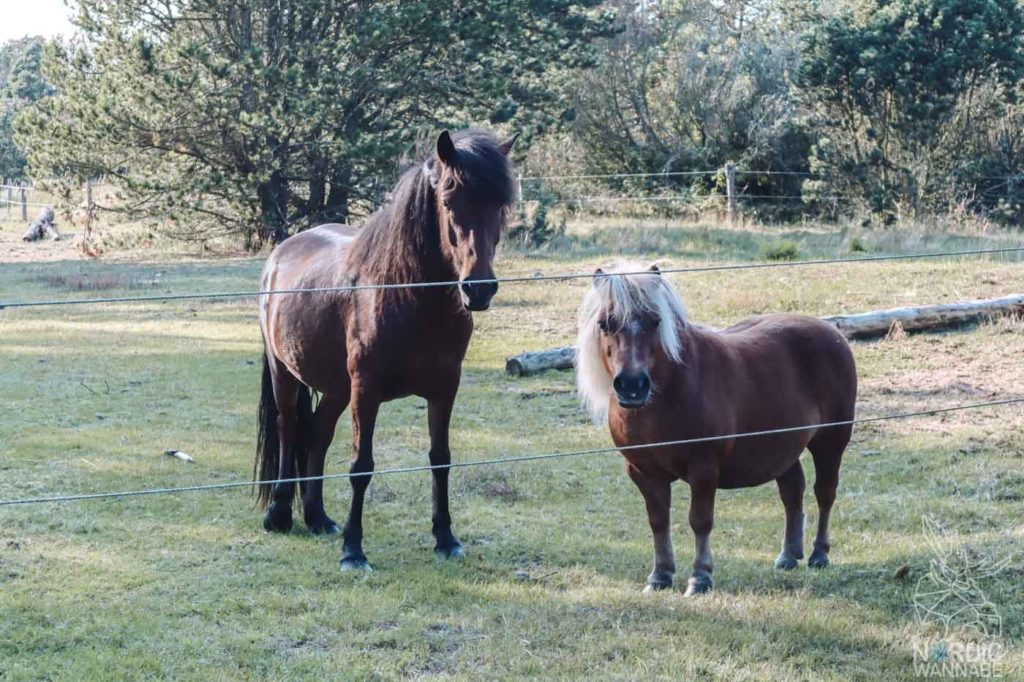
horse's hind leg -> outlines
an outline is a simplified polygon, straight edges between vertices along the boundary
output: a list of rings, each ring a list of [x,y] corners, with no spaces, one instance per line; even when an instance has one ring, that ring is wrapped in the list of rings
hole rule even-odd
[[[776,568],[786,570],[796,568],[798,561],[804,558],[803,545],[804,519],[803,506],[803,497],[805,490],[805,479],[802,465],[799,458],[784,474],[777,479],[779,494],[784,506],[786,519],[781,552],[774,563]]]
[[[830,514],[835,500],[839,477],[839,471],[843,453],[849,441],[852,429],[849,425],[824,430],[815,435],[807,447],[812,453],[816,470],[814,488],[819,510],[817,532],[812,552],[808,560],[808,566],[812,568],[823,568],[829,565],[828,554],[831,548],[829,529]]]
[[[277,421],[279,464],[277,475],[278,479],[295,478],[295,465],[293,448],[297,433],[297,407],[300,382],[277,361],[271,360],[271,371],[274,399],[278,410]],[[271,495],[271,502],[264,517],[263,525],[267,531],[278,532],[288,532],[292,527],[292,503],[295,492],[295,482],[274,483]]]
[[[314,477],[323,476],[326,453],[333,439],[337,422],[348,405],[349,397],[347,392],[343,395],[324,395],[314,413],[311,438],[306,469],[304,476]],[[339,526],[325,513],[323,498],[323,480],[306,481],[303,488],[303,516],[308,529],[314,534],[335,534],[339,532]]]
[[[341,566],[343,570],[372,570],[362,548],[363,529],[362,520],[365,493],[370,483],[374,466],[372,443],[374,428],[381,400],[375,389],[354,380],[352,385],[353,459],[350,468],[350,474],[360,474],[350,478],[352,493],[351,507],[343,532],[343,547]]]

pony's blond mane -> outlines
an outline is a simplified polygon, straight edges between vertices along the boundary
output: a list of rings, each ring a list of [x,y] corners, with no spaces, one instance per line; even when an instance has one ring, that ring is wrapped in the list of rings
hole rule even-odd
[[[672,361],[681,361],[680,332],[687,323],[686,311],[678,294],[667,279],[657,272],[635,263],[623,262],[596,275],[591,288],[587,291],[579,311],[576,350],[576,371],[578,390],[582,403],[596,423],[606,420],[613,379],[605,369],[601,359],[599,321],[602,315],[613,317],[624,325],[640,313],[655,313],[661,320],[658,330],[660,346]]]

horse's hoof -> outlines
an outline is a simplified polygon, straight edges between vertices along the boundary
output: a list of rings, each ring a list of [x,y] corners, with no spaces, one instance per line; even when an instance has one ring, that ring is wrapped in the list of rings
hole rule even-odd
[[[264,517],[263,524],[265,530],[269,532],[287,533],[292,529],[293,521],[290,507],[279,506],[277,503],[272,503],[269,507]]]
[[[340,529],[338,525],[326,515],[319,519],[311,521],[307,520],[306,525],[312,535],[334,535],[340,533]]]
[[[686,591],[684,596],[691,597],[711,591],[713,584],[711,576],[706,574],[698,574],[689,578]]]
[[[827,553],[823,551],[815,550],[811,555],[808,561],[808,568],[820,569],[825,568],[829,565],[829,559]]]
[[[343,557],[340,562],[341,570],[344,571],[353,571],[372,572],[372,567],[365,556],[354,556],[352,557]]]
[[[672,585],[671,583],[648,583],[643,590],[643,594],[649,594],[660,591],[671,589]]]
[[[435,557],[441,560],[458,559],[465,556],[465,552],[461,544],[453,544],[455,545],[443,546],[436,546],[434,550]]]
[[[790,570],[795,569],[798,565],[798,560],[795,556],[783,552],[776,558],[774,565],[775,569],[780,570]]]

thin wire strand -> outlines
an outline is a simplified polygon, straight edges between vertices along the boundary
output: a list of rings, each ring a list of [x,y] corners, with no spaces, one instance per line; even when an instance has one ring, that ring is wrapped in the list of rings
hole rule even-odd
[[[135,296],[0,302],[0,309],[99,304],[239,298],[249,298],[261,296],[309,293],[336,293],[375,290],[410,289],[458,286],[460,281],[442,281],[387,284],[370,284],[332,287],[298,288],[233,292],[194,293]],[[832,265],[871,262],[1017,253],[1024,252],[1024,246],[987,249],[980,249],[959,251],[869,256],[798,261],[778,261],[669,268],[660,268],[661,274],[674,274],[825,265]],[[584,273],[578,272],[552,275],[530,275],[474,280],[474,283],[518,283],[588,279],[594,277],[594,272]],[[650,274],[649,269],[633,272],[614,273],[621,276],[644,274]]]
[[[663,177],[696,176],[716,175],[723,172],[720,168],[716,170],[682,171],[655,173],[622,173],[600,174],[564,175],[542,176],[525,176],[519,179],[523,181],[556,180],[591,179],[607,179],[622,178],[645,177]]]
[[[354,478],[370,476],[379,476],[446,469],[485,466],[576,457],[662,447],[689,445],[810,430],[936,415],[968,410],[1023,403],[1024,397],[864,418],[714,436],[664,441],[619,447],[606,447],[555,453],[551,453],[453,463],[445,465],[424,465],[386,469],[373,472],[350,472],[315,476],[284,478],[258,482],[234,482],[175,487],[154,488],[128,491],[76,494],[0,500],[0,507],[144,496],[221,490],[254,486]]]
[[[646,202],[669,201],[699,201],[703,199],[728,199],[726,194],[709,194],[707,195],[667,195],[645,196],[615,196],[601,195],[566,197],[558,197],[554,203],[583,202],[594,202],[598,201],[611,202]],[[736,194],[736,199],[766,199],[803,200],[808,202],[848,198],[847,195],[782,195],[760,194],[742,194]],[[540,201],[540,198],[526,198],[525,201]]]

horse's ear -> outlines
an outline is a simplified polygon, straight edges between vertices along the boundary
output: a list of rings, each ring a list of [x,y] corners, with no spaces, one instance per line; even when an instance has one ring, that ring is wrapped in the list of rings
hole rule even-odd
[[[445,130],[439,136],[437,140],[436,149],[437,156],[440,161],[447,166],[452,167],[456,165],[457,155],[455,146],[449,131]]]
[[[656,263],[652,264],[651,264],[650,268],[649,268],[652,273],[660,275],[661,273],[660,269]]]
[[[509,155],[515,143],[519,137],[521,133],[517,133],[498,145],[501,151],[505,156]]]
[[[596,283],[604,274],[604,272],[602,268],[598,267],[594,272],[593,277],[594,282]]]

